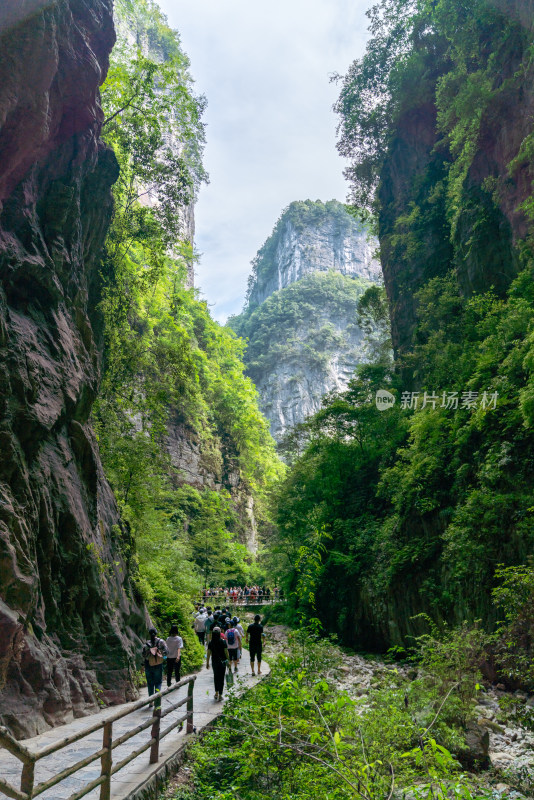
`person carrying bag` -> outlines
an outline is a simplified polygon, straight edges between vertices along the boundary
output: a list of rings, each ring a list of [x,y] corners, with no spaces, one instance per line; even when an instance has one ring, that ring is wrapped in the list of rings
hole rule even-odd
[[[154,627],[149,630],[149,639],[145,642],[142,653],[144,661],[145,673],[147,682],[148,694],[150,696],[161,690],[163,674],[163,665],[168,652],[165,641],[157,637],[157,631]],[[155,707],[160,707],[161,703],[161,699],[155,700]]]

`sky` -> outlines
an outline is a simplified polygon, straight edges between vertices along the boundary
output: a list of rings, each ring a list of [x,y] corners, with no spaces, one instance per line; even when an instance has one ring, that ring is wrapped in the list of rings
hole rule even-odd
[[[335,149],[337,117],[331,109],[340,89],[330,81],[331,74],[344,74],[354,58],[362,56],[367,38],[367,10],[372,0],[190,0],[158,0],[172,28],[179,31],[184,49],[190,58],[197,93],[207,96],[208,105],[204,118],[207,128],[205,163],[211,183],[202,187],[196,210],[196,246],[200,256],[195,282],[210,305],[213,316],[221,322],[242,309],[251,261],[269,235],[284,208],[293,200],[345,200],[349,190],[342,174],[345,164]]]

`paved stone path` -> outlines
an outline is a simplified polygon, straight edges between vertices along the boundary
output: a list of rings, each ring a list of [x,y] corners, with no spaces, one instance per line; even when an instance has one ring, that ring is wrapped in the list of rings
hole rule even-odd
[[[149,765],[149,750],[142,754],[127,765],[112,778],[111,793],[113,800],[122,800],[160,768],[162,763],[184,747],[195,736],[185,734],[186,724],[181,731],[173,730],[161,741],[159,763],[154,765]],[[102,749],[102,729],[51,755],[43,758],[36,763],[35,785],[47,780],[72,764]],[[224,703],[214,701],[213,675],[211,667],[202,669],[197,676],[194,692],[194,725],[197,733],[220,714]],[[26,740],[24,744],[31,750],[40,750],[50,744],[91,726],[101,719],[105,719],[131,704],[115,706]],[[100,759],[91,764],[40,795],[45,800],[66,800],[100,775]],[[18,790],[20,786],[21,762],[0,747],[0,775]],[[113,734],[114,740],[152,716],[152,709],[144,707],[113,723]],[[149,727],[112,751],[115,764],[147,742],[150,737]],[[234,690],[240,693],[256,684],[260,678],[252,676],[243,661]],[[162,698],[162,711],[187,695],[187,685]],[[160,724],[162,731],[183,715],[187,709],[183,706],[165,717]],[[99,787],[86,795],[89,800],[99,800]],[[264,675],[269,673],[268,663],[263,662]],[[7,800],[7,796],[0,791],[0,800]],[[145,688],[141,694],[142,699],[148,695]]]

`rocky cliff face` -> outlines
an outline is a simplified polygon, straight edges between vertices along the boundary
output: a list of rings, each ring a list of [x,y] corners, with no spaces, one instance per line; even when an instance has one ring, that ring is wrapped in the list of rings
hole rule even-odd
[[[252,554],[256,554],[258,549],[258,531],[253,493],[242,478],[239,464],[227,454],[221,441],[217,439],[206,446],[198,432],[183,423],[178,413],[170,416],[167,428],[166,447],[172,466],[176,471],[175,484],[180,485],[187,484],[200,491],[207,490],[218,492],[224,490],[229,493],[233,507],[241,523],[240,539]]]
[[[132,598],[125,564],[120,555],[119,542],[122,536],[115,501],[104,477],[95,440],[88,419],[98,386],[99,357],[93,333],[90,298],[98,297],[98,260],[112,209],[110,187],[117,176],[116,158],[98,139],[102,118],[97,89],[105,76],[108,56],[114,40],[110,0],[57,0],[45,4],[36,1],[20,5],[18,15],[3,10],[0,75],[0,418],[0,721],[20,736],[28,736],[97,708],[97,692],[110,702],[131,698],[134,632],[146,624],[143,612]]]
[[[285,288],[309,274],[333,270],[343,275],[359,277],[372,281],[380,280],[381,274],[380,265],[372,255],[377,243],[370,239],[360,223],[346,213],[342,205],[333,201],[325,204],[306,201],[306,203],[292,203],[282,216],[270,238],[259,252],[254,264],[254,272],[249,288],[248,303],[251,308],[260,305],[274,292]]]
[[[270,422],[272,436],[278,441],[292,428],[319,410],[323,397],[333,391],[340,392],[346,388],[358,364],[368,360],[369,350],[362,331],[355,322],[357,300],[366,288],[365,284],[346,282],[344,288],[350,301],[348,312],[341,310],[335,302],[329,303],[321,291],[332,277],[328,275],[316,284],[307,282],[304,287],[296,285],[297,290],[309,288],[316,291],[317,308],[311,307],[305,321],[294,328],[283,331],[288,336],[282,346],[285,351],[266,369],[256,369],[251,365],[250,371],[259,392],[262,411]]]
[[[249,340],[245,358],[248,373],[258,388],[262,411],[270,422],[272,436],[279,441],[287,431],[320,408],[323,397],[330,392],[345,389],[357,365],[369,358],[369,344],[357,323],[357,300],[372,283],[380,280],[380,266],[373,256],[374,243],[360,224],[348,214],[342,205],[334,201],[327,203],[292,203],[282,215],[273,234],[260,251],[253,264],[253,273],[249,283],[248,306],[241,316],[229,321],[237,333]]]

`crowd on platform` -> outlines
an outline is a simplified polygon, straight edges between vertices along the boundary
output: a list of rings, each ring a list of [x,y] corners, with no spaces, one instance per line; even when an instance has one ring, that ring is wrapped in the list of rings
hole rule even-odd
[[[215,598],[236,604],[240,604],[244,605],[249,604],[277,602],[284,600],[284,591],[277,586],[272,589],[268,586],[252,585],[244,585],[246,586],[216,587],[204,588],[202,596],[205,603],[209,602],[210,599]]]

